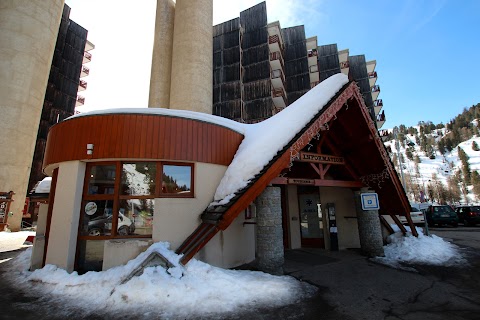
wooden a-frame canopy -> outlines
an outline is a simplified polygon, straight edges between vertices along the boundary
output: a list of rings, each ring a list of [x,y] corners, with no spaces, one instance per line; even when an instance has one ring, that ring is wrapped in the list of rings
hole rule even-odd
[[[328,169],[326,166],[318,166],[316,171],[310,164],[304,164],[313,168],[312,175],[319,175],[321,179],[316,179],[316,185],[334,185],[354,188],[369,187],[375,190],[379,197],[381,215],[390,215],[405,234],[406,230],[395,215],[405,215],[414,236],[418,236],[409,214],[410,210],[410,204],[389,156],[365,105],[363,98],[355,82],[348,82],[330,101],[263,169],[260,173],[256,175],[244,189],[238,191],[235,196],[225,205],[206,209],[202,215],[202,222],[198,227],[183,243],[175,252],[184,255],[181,261],[185,265],[219,230],[225,230],[232,222],[271,183],[282,183],[282,177],[289,168],[288,176],[294,176],[298,174],[305,174],[305,170],[293,164],[301,152],[313,147],[315,151],[343,157],[346,164],[328,171],[329,179],[325,179],[325,175]]]

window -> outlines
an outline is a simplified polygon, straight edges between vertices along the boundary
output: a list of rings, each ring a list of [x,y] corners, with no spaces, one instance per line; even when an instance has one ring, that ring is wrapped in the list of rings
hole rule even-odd
[[[174,196],[183,197],[189,197],[193,196],[192,189],[192,165],[162,164],[162,186],[160,195],[163,197],[170,197]]]
[[[193,197],[193,164],[168,162],[116,162],[112,163],[90,163],[87,167],[85,181],[85,186],[80,215],[79,236],[81,240],[104,240],[110,238],[141,237],[150,237],[152,233],[155,198],[162,197]]]

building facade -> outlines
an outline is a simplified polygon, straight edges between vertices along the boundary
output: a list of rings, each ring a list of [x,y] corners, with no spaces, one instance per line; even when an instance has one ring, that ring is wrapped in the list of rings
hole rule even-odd
[[[205,76],[204,66],[197,68],[198,60],[187,70],[177,67],[175,48],[182,48],[184,59],[200,50],[188,34],[174,32],[171,25],[163,25],[157,16],[156,29],[163,32],[172,51],[159,49],[161,42],[154,45],[154,60],[173,53],[163,64],[152,63],[152,75],[170,69],[170,91],[164,86],[166,77],[152,77],[150,103],[168,101],[168,108],[101,111],[77,116],[54,125],[48,136],[43,169],[52,179],[48,209],[43,211],[32,258],[32,269],[51,263],[69,271],[105,270],[128,262],[153,242],[168,241],[186,264],[193,257],[220,267],[230,268],[253,261],[260,252],[267,259],[275,250],[275,261],[282,261],[283,250],[310,247],[338,250],[361,248],[367,255],[382,255],[379,214],[406,214],[408,221],[409,203],[377,131],[377,123],[366,95],[367,91],[351,81],[356,67],[349,66],[348,51],[337,51],[336,46],[322,48],[315,37],[306,38],[303,25],[282,29],[279,22],[268,23],[265,2],[239,13],[240,17],[213,27],[205,46],[210,53],[213,46],[213,66]],[[199,30],[210,23],[210,2],[193,10],[185,0],[178,0],[174,7],[170,0],[158,0],[158,4],[168,8],[169,23],[178,23],[181,16],[199,20]],[[223,184],[231,185],[235,170],[250,172],[246,162],[262,164],[235,191],[216,197]],[[244,140],[255,141],[261,137],[264,145],[275,144],[270,159],[258,160],[265,150],[261,148],[249,149],[243,145]],[[213,97],[199,86],[190,91],[190,86],[177,81],[186,76],[212,84]],[[378,193],[378,206],[362,209],[361,192]],[[208,96],[213,103],[213,113],[236,121],[213,116],[203,107]],[[286,132],[288,136],[277,146],[277,139]],[[303,118],[298,126],[289,126],[296,119]],[[244,162],[235,158],[243,152]],[[67,132],[76,132],[73,137],[67,137]],[[183,93],[182,99],[177,100],[181,88]],[[255,132],[254,138],[246,132]]]
[[[87,81],[83,78],[89,75],[89,69],[85,64],[91,61],[92,55],[89,51],[95,47],[87,38],[88,31],[70,19],[70,6],[64,5],[48,80],[39,124],[28,185],[26,202],[23,214],[23,221],[32,224],[36,219],[36,206],[34,202],[30,203],[28,194],[35,186],[40,181],[45,177],[42,167],[46,144],[48,131],[55,124],[75,114],[75,108],[84,104],[85,98],[77,93],[87,89]]]
[[[277,113],[295,101],[319,83],[334,74],[343,73],[359,85],[372,118],[380,130],[385,120],[385,113],[380,111],[384,105],[378,97],[381,88],[376,84],[377,74],[375,70],[376,60],[366,61],[365,55],[349,56],[349,49],[339,51],[336,44],[318,45],[316,36],[306,38],[304,25],[281,29],[279,21],[268,23],[266,3],[262,2],[239,13],[241,17],[213,26],[213,114],[246,123],[253,123],[261,121]]]

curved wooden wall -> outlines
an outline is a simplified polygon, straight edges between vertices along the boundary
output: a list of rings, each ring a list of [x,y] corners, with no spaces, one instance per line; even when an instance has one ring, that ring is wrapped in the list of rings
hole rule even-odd
[[[129,159],[155,159],[201,162],[223,165],[229,165],[243,138],[242,134],[221,126],[196,120],[161,115],[139,114],[104,114],[78,117],[59,123],[51,128],[48,137],[44,158],[43,169],[53,164],[74,160]],[[86,155],[86,145],[90,143],[94,145],[93,155]]]

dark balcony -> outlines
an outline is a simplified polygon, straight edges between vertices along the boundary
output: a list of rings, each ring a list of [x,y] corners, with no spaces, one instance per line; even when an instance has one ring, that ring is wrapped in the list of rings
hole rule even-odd
[[[283,88],[279,89],[272,88],[272,99],[276,108],[281,109],[285,108],[287,104],[287,101],[285,91]]]
[[[375,85],[371,87],[371,90],[372,100],[376,101],[380,92],[380,87],[379,85]]]
[[[384,111],[381,111],[383,112],[378,115],[376,120],[377,124],[377,128],[380,129],[383,125],[385,123],[386,119]]]
[[[75,106],[79,106],[84,105],[85,99],[86,98],[80,95],[77,95],[76,102]]]
[[[276,88],[280,89],[281,88],[285,88],[285,77],[283,71],[280,69],[275,69],[277,70],[272,70],[271,73],[272,85]]]
[[[80,77],[84,77],[89,75],[89,68],[86,67],[82,65],[82,67]]]
[[[340,68],[342,69],[349,68],[349,61],[345,61],[340,63]]]
[[[273,51],[275,52],[270,52],[270,61],[271,69],[274,70],[280,69],[284,70],[284,66],[283,57],[280,51]]]
[[[78,91],[83,91],[87,89],[87,82],[83,80],[80,80],[79,82]]]
[[[373,72],[368,73],[368,78],[377,78],[377,72],[375,71]]]
[[[274,35],[269,36],[268,42],[270,51],[272,52],[281,51],[283,50],[283,45],[281,42],[281,38],[279,37],[280,36],[276,34]]]
[[[377,107],[383,107],[383,103],[382,99],[379,99],[374,101],[374,106]]]
[[[312,49],[308,50],[308,57],[318,56],[318,54],[317,49]]]
[[[82,63],[86,63],[91,62],[92,56],[92,54],[86,51],[84,51],[83,58],[83,59]]]

